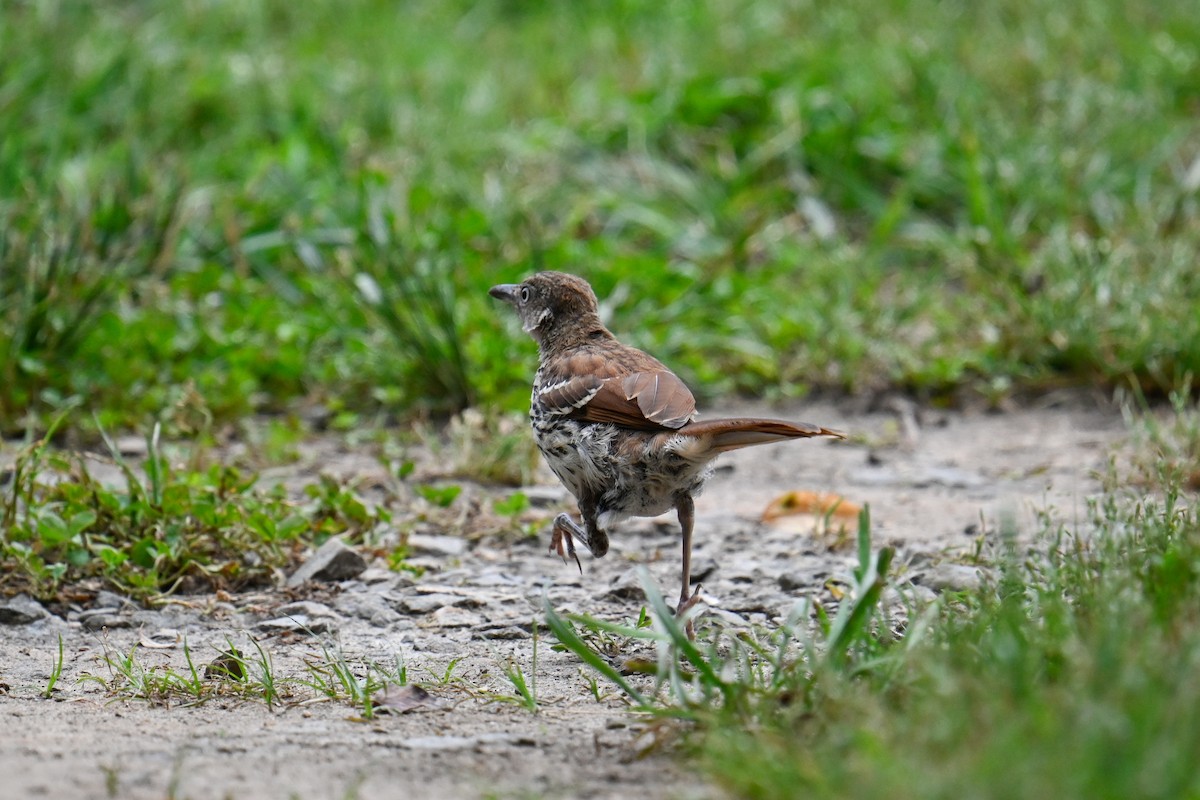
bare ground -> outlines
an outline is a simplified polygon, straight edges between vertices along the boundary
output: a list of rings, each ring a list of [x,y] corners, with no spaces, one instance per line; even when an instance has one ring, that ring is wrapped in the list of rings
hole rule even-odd
[[[617,532],[606,559],[584,558],[584,575],[546,553],[546,538],[483,537],[454,555],[452,542],[432,540],[416,556],[431,569],[417,580],[374,567],[355,581],[304,591],[310,627],[328,627],[325,636],[266,632],[258,626],[298,597],[281,591],[233,597],[198,596],[155,610],[123,608],[112,618],[120,627],[87,631],[78,612],[21,626],[0,626],[0,797],[161,798],[492,797],[721,797],[721,791],[687,769],[654,727],[628,713],[618,696],[594,697],[587,670],[570,654],[553,652],[543,627],[536,672],[537,715],[501,698],[515,694],[503,671],[511,663],[532,675],[533,629],[546,593],[557,608],[622,621],[638,613],[635,566],[644,563],[669,599],[678,591],[678,544],[672,518],[633,522]],[[826,404],[775,412],[852,432],[849,443],[802,442],[732,453],[697,505],[696,566],[713,609],[706,619],[722,625],[770,625],[851,565],[854,555],[809,515],[759,522],[766,504],[788,490],[831,492],[871,508],[876,543],[898,546],[899,577],[927,595],[970,578],[971,570],[953,564],[1007,517],[1028,533],[1043,510],[1071,524],[1086,520],[1086,502],[1124,430],[1119,414],[1072,398],[1061,407],[1032,408],[1008,413],[915,412],[902,401],[886,411],[858,414]],[[276,708],[228,697],[193,707],[114,699],[102,683],[78,680],[86,674],[112,679],[105,659],[135,652],[139,662],[186,672],[184,637],[198,663],[207,663],[232,640],[246,650],[253,637],[269,653],[279,676],[304,677],[304,663],[335,637],[348,657],[387,664],[403,658],[411,681],[427,687],[438,705],[364,721],[346,703],[286,703]],[[321,468],[369,472],[380,469],[374,459],[322,442],[293,471],[295,476]],[[54,700],[41,700],[62,634],[67,651]]]

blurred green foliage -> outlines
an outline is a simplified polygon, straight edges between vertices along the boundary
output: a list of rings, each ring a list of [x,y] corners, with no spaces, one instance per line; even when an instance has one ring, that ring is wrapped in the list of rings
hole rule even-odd
[[[798,396],[816,388],[850,392],[895,387],[936,395],[1131,379],[1157,392],[1200,370],[1197,195],[1200,179],[1200,15],[1185,1],[1013,0],[973,4],[912,0],[893,4],[720,0],[713,2],[281,2],[84,3],[14,0],[0,10],[0,425],[9,432],[78,396],[107,425],[137,424],[194,394],[216,418],[287,407],[301,397],[338,408],[442,412],[471,404],[522,407],[534,349],[486,295],[487,285],[545,267],[575,271],[593,280],[616,332],[662,357],[702,392]]]

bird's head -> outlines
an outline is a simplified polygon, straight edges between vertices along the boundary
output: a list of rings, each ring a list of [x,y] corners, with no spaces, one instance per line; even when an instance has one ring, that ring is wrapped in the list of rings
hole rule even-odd
[[[519,284],[504,284],[491,287],[489,294],[512,305],[516,311],[524,329],[542,346],[556,340],[567,338],[572,333],[586,334],[596,329],[605,330],[598,316],[598,301],[590,285],[582,278],[561,272],[545,271],[534,274]]]

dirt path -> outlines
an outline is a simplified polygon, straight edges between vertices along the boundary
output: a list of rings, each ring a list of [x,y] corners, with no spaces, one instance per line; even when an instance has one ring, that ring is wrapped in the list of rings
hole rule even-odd
[[[415,554],[430,570],[418,580],[374,567],[357,580],[303,594],[310,606],[286,607],[299,598],[280,592],[230,598],[203,597],[159,610],[119,609],[105,631],[85,630],[86,614],[0,629],[0,798],[49,797],[103,798],[552,797],[720,797],[663,751],[640,757],[656,733],[627,713],[618,697],[594,697],[586,670],[569,654],[553,652],[543,635],[536,673],[538,714],[499,699],[516,693],[503,672],[513,664],[532,675],[533,630],[544,594],[562,611],[582,611],[618,622],[637,614],[636,565],[644,564],[669,598],[678,590],[678,547],[672,519],[630,523],[613,537],[611,553],[601,561],[585,558],[583,576],[546,554],[544,539],[425,540]],[[925,413],[847,414],[833,406],[809,406],[786,415],[841,428],[856,435],[848,444],[798,443],[733,453],[698,503],[695,568],[723,625],[769,625],[852,563],[852,553],[827,535],[814,536],[813,517],[790,517],[767,526],[757,521],[768,502],[788,489],[836,493],[872,507],[876,543],[898,544],[901,575],[928,593],[971,577],[953,558],[1008,515],[1026,532],[1033,530],[1038,509],[1068,521],[1086,518],[1086,500],[1124,428],[1117,412],[1086,408],[1074,401],[1067,407],[997,414]],[[222,698],[196,708],[111,700],[101,683],[79,680],[85,673],[110,678],[103,656],[128,655],[140,641],[168,647],[136,647],[138,663],[186,672],[184,636],[198,663],[208,663],[230,640],[247,650],[252,636],[270,654],[276,675],[305,676],[304,658],[321,658],[321,642],[338,641],[348,658],[392,665],[403,658],[410,680],[429,689],[438,705],[362,722],[348,705],[315,702],[269,710],[261,703]],[[264,631],[263,621],[306,612],[310,627],[327,629],[323,637]],[[54,701],[40,699],[62,634],[66,649],[65,666]],[[325,453],[320,462],[365,471],[379,469],[371,458]]]

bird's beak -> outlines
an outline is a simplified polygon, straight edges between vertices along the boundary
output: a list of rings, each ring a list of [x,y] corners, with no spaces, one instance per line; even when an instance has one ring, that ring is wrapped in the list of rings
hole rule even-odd
[[[493,297],[509,303],[515,303],[517,292],[519,288],[519,284],[503,284],[492,287],[488,293]]]

